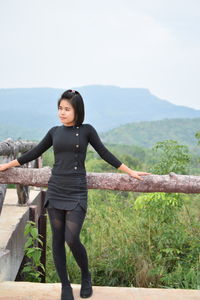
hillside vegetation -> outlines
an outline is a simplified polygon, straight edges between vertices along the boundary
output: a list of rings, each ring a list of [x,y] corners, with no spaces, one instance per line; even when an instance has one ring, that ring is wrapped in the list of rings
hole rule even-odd
[[[156,142],[168,139],[176,140],[180,143],[185,144],[189,146],[195,146],[197,142],[195,138],[195,133],[200,130],[200,118],[193,119],[166,119],[162,120],[145,122],[133,123],[126,124],[117,128],[111,130],[107,132],[102,133],[101,136],[105,142],[119,144],[136,145],[148,148],[152,147]]]

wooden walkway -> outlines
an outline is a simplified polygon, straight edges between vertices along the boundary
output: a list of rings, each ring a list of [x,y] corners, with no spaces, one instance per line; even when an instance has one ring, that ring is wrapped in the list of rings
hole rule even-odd
[[[93,300],[200,300],[200,290],[191,290],[169,289],[152,289],[138,288],[116,287],[111,287],[93,286],[93,294],[91,298],[87,298]],[[21,282],[5,281],[0,283],[0,300],[60,300],[60,295],[61,283],[43,283]],[[82,299],[79,295],[80,288],[80,284],[72,284],[74,295],[75,300]]]

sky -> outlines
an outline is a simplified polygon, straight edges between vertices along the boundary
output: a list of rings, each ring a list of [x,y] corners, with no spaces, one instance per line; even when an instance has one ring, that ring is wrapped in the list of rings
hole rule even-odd
[[[182,105],[200,109],[200,91],[199,87],[200,69],[200,0],[75,0],[71,1],[65,0],[0,0],[0,88],[49,87],[65,89],[95,84],[134,88],[147,88],[154,95],[178,105]]]

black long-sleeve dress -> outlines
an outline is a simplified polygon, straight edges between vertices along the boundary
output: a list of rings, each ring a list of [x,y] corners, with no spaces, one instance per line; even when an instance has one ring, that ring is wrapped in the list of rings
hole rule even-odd
[[[90,124],[82,124],[78,126],[67,126],[63,125],[59,126],[55,126],[50,129],[42,140],[31,150],[23,154],[17,159],[20,164],[21,165],[35,159],[52,146],[53,146],[55,162],[52,169],[52,173],[48,182],[48,186],[44,206],[47,207],[52,207],[69,210],[74,209],[79,203],[87,211],[87,197],[88,193],[86,176],[85,163],[86,154],[88,143],[90,143],[100,156],[107,162],[115,168],[119,168],[122,163],[104,146],[99,137],[95,128]]]

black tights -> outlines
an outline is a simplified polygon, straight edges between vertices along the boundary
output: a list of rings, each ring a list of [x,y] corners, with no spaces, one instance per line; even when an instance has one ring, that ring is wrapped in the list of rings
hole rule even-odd
[[[87,277],[89,272],[88,267],[88,260],[87,253],[85,248],[81,242],[79,237],[80,231],[84,221],[86,213],[84,209],[79,205],[73,210],[65,210],[53,208],[47,208],[48,213],[51,226],[52,234],[52,243],[53,257],[56,269],[61,282],[62,286],[71,284],[68,279],[68,275],[66,261],[65,240],[70,248],[77,263],[81,270],[82,278]]]

